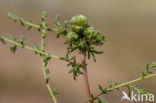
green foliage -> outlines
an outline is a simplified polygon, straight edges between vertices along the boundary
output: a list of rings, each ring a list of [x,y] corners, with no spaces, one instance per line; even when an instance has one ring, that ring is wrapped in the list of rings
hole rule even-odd
[[[108,91],[107,88],[102,88],[102,86],[98,85],[99,89],[100,89],[102,94],[107,94]]]
[[[32,20],[30,18],[27,22],[24,18],[19,18],[19,17],[12,14],[13,13],[8,13],[8,17],[13,20],[15,21],[13,22],[20,22],[21,26],[24,26],[26,23],[28,26],[28,30],[29,30],[33,27],[35,27],[39,29],[39,31],[41,27],[35,24],[32,24]]]
[[[148,75],[146,74],[150,74],[154,73],[150,70],[153,69],[155,66],[156,68],[156,62],[152,63],[151,65],[147,64],[146,67],[146,69],[144,69],[146,70],[142,69],[142,76],[144,77]]]
[[[14,44],[13,46],[10,46],[10,49],[13,54],[15,54],[17,47],[18,46]]]
[[[6,43],[4,39],[0,36],[0,40],[4,45]]]
[[[21,26],[24,26],[25,19],[24,18],[20,18],[19,20],[21,24]]]
[[[48,84],[50,79],[51,78],[46,77],[45,80],[46,78],[46,84]]]
[[[18,17],[10,13],[8,13],[8,17],[14,20],[14,22],[17,22],[19,20]]]
[[[56,15],[54,22],[55,25],[54,26],[55,30],[58,32],[57,37],[58,39],[60,36],[61,35],[65,35],[63,36],[67,35],[68,31],[68,26],[69,22],[68,21],[64,21],[64,23],[62,25],[60,22],[60,16],[58,15]]]
[[[71,61],[73,62],[69,62],[68,66],[72,66],[72,68],[69,72],[69,73],[73,73],[74,80],[76,80],[76,76],[77,78],[78,74],[82,74],[84,73],[79,70],[85,65],[82,66],[82,64],[77,64],[75,56],[70,59],[68,56],[68,55],[76,50],[79,50],[80,53],[86,53],[87,51],[88,57],[89,60],[91,55],[92,56],[94,61],[96,61],[96,59],[95,54],[99,54],[103,53],[103,52],[95,50],[94,47],[95,46],[100,46],[104,43],[105,37],[99,31],[95,30],[88,20],[84,15],[80,15],[74,16],[70,19],[72,20],[68,20],[64,21],[61,25],[60,18],[60,17],[58,14],[55,19],[54,24],[55,24],[54,29],[58,32],[57,37],[58,39],[60,36],[64,36],[68,39],[63,43],[67,45],[67,51],[66,55],[64,59],[66,59]]]
[[[15,54],[15,53],[17,49],[17,45],[15,44],[14,43],[11,47],[10,45],[10,49],[13,54]],[[12,41],[16,41],[16,38],[12,37],[12,35],[9,35],[9,39]]]
[[[42,56],[43,58],[44,67],[46,67],[48,63],[49,60],[50,62],[51,56],[50,55],[46,56],[44,55]]]
[[[126,82],[115,82],[113,85],[112,79],[109,79],[107,82],[109,86],[108,87],[104,87],[104,88],[100,85],[98,85],[99,88],[101,92],[100,96],[102,94],[108,94],[106,93],[113,91],[111,89],[116,87]],[[119,88],[115,88],[118,90],[119,90]],[[92,99],[94,99],[98,98],[96,97],[94,98]]]
[[[52,93],[55,95],[59,94],[58,90],[54,89],[52,89]]]
[[[24,39],[25,41],[25,37],[22,35],[21,34],[19,42],[22,46],[23,48],[25,46]]]
[[[128,91],[128,95],[131,96],[132,91],[134,90],[141,94],[145,94],[149,97],[150,97],[150,93],[149,93],[145,91],[143,90],[145,89],[139,89],[135,86],[132,86],[128,85],[127,87]]]
[[[107,101],[102,98],[98,97],[98,103],[109,103]]]
[[[50,72],[48,68],[46,68],[45,71],[46,75],[50,73]]]
[[[20,40],[18,40],[11,35],[8,36],[10,37],[8,37],[10,41],[14,42],[18,42],[20,45],[20,47],[24,48],[25,44],[24,42],[25,38],[22,34],[20,37]],[[15,53],[17,49],[17,45],[14,43],[11,47],[10,45],[10,49],[13,54],[15,54]]]
[[[45,21],[46,16],[47,18],[47,13],[44,11],[42,14],[42,19],[41,17],[43,23],[44,20]]]
[[[79,64],[73,64],[75,63],[71,64],[70,62],[69,66],[70,64],[73,68],[69,71],[69,73],[73,73],[74,80],[76,80],[76,78],[78,75],[79,74],[83,74],[82,70],[81,72],[80,69],[82,66]]]
[[[8,13],[8,17],[14,20],[14,22],[15,22],[19,21],[21,24],[21,26],[24,26],[25,19],[23,18],[19,18],[19,17],[14,15],[10,13]]]
[[[72,16],[71,20],[65,21],[62,25],[60,22],[60,17],[58,16],[56,16],[56,18],[54,22],[55,24],[55,29],[57,29],[58,33],[57,37],[59,38],[61,35],[67,37],[67,39],[64,44],[67,44],[68,46],[67,48],[69,52],[67,53],[70,53],[76,50],[79,50],[81,52],[87,52],[88,54],[88,59],[90,59],[90,55],[92,55],[94,59],[94,61],[96,61],[95,54],[100,54],[104,52],[100,52],[94,49],[94,46],[100,46],[104,44],[105,36],[103,35],[98,31],[94,29],[94,28],[88,20],[84,15],[83,15]]]
[[[32,26],[33,25],[29,25],[28,28],[28,30],[31,30]],[[31,18],[29,21],[28,19],[28,23],[32,23],[32,22]]]
[[[35,43],[34,42],[33,47],[35,50],[39,50],[39,46]],[[36,56],[37,54],[39,53],[35,51]]]
[[[108,83],[110,88],[113,86],[112,79],[110,79],[106,82]]]
[[[67,65],[67,66],[71,66],[72,68],[73,69],[69,70],[69,73],[73,73],[73,77],[75,81],[77,79],[75,78],[79,75],[77,74],[83,74],[83,72],[79,69],[83,67],[82,65],[77,63],[76,58],[74,55],[71,59],[68,58],[68,54],[67,54],[65,59],[70,60],[70,61]]]

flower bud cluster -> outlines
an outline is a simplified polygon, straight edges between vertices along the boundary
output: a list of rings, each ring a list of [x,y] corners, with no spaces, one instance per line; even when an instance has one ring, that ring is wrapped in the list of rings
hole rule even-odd
[[[73,16],[70,21],[71,27],[71,32],[70,30],[67,34],[67,37],[69,42],[74,42],[79,45],[81,45],[82,49],[85,49],[83,50],[87,51],[86,49],[91,45],[102,45],[105,38],[104,35],[102,35],[99,31],[95,30],[93,26],[90,23],[87,18],[88,17],[86,17],[83,15],[76,15],[78,16]]]
[[[78,16],[74,16],[67,22],[63,22],[65,23],[61,24],[58,16],[57,15],[55,22],[54,20],[55,26],[55,28],[58,33],[57,37],[59,38],[61,35],[67,37],[67,42],[66,40],[64,44],[66,44],[68,45],[67,50],[68,50],[67,55],[72,52],[76,50],[79,50],[80,52],[84,52],[88,54],[88,59],[92,56],[95,62],[96,60],[95,54],[99,54],[103,53],[103,52],[95,50],[94,46],[100,46],[104,44],[105,36],[103,35],[98,31],[94,29],[94,28],[88,20],[86,16],[82,15],[76,15]]]

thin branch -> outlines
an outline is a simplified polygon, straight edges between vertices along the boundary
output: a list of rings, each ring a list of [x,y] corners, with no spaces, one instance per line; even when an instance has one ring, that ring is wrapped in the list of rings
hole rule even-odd
[[[41,27],[38,25],[25,21],[23,23],[36,28],[40,29]]]
[[[33,27],[39,29],[43,28],[39,25],[32,23],[30,22],[32,21],[27,21],[23,19],[25,18],[20,18],[10,13],[8,13],[8,16],[11,20],[12,18],[15,22],[19,22],[23,25],[22,26],[25,24],[29,26],[29,27]],[[45,29],[49,31],[56,31],[57,32],[59,30],[55,29],[54,29],[46,27]]]
[[[27,21],[23,21],[23,23],[29,26],[36,27],[34,28],[41,29],[41,26],[40,26],[36,24],[31,23]],[[58,30],[57,29],[45,28],[46,30],[49,29],[49,31],[53,31],[57,32]],[[19,22],[19,19],[18,20]]]
[[[107,91],[110,91],[121,88],[122,87],[129,86],[127,85],[133,84],[140,81],[153,77],[156,77],[156,73],[155,73],[153,74],[152,74],[142,77],[139,78],[125,83],[120,84],[111,88],[107,88]],[[100,93],[96,96],[93,98],[96,98],[103,94],[102,92]]]
[[[57,101],[55,97],[55,95],[52,91],[52,89],[49,83],[50,82],[46,83],[46,85],[50,94],[51,97],[54,102],[55,103],[57,103]],[[41,58],[42,62],[42,66],[44,74],[45,82],[46,80],[47,79],[48,79],[47,75],[45,71],[46,68],[44,66],[43,58]]]
[[[52,58],[53,58],[64,61],[69,62],[73,62],[69,59],[65,59],[62,57],[57,56],[55,55],[49,54],[40,50],[34,48],[24,45],[24,46],[17,42],[4,37],[0,36],[4,41],[4,42],[8,42],[9,43],[14,44],[19,47],[24,48],[28,50],[32,51],[39,54],[51,57]],[[77,64],[82,64],[78,62],[77,62]]]
[[[22,24],[26,24],[33,27],[40,29],[41,27],[40,26],[27,21],[26,21],[22,18],[20,18],[10,13],[8,13],[8,17],[12,19],[16,22],[19,21],[17,22],[22,22]]]
[[[90,87],[89,83],[87,70],[86,57],[86,53],[84,52],[82,53],[82,57],[83,69],[82,67],[84,75],[84,80],[87,93],[88,97],[89,103],[93,103],[93,101],[89,100],[92,98],[91,93]]]
[[[57,103],[57,101],[55,97],[55,95],[52,91],[51,85],[49,83],[49,79],[47,75],[46,70],[47,69],[45,65],[44,58],[46,56],[42,55],[41,54],[42,67],[45,80],[46,84],[47,87],[51,97],[54,102],[55,103]],[[42,32],[41,45],[41,51],[45,52],[44,51],[44,44],[45,46],[44,42],[45,38],[43,37],[45,33],[46,35],[46,31],[45,28],[43,28],[44,32]],[[44,24],[46,22],[43,21],[42,23]]]

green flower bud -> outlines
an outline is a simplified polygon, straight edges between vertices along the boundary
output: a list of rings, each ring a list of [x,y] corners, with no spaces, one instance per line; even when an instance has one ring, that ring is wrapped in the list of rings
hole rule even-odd
[[[72,31],[77,33],[81,33],[79,32],[83,31],[83,27],[82,26],[78,26],[74,25],[72,27]]]
[[[78,34],[74,32],[70,32],[67,34],[67,38],[70,40],[73,40],[78,39]]]
[[[93,27],[90,27],[88,28],[84,31],[85,35],[89,35],[94,34],[95,31]]]
[[[75,25],[82,26],[87,23],[87,18],[83,15],[76,15],[78,16],[73,16],[71,20],[71,24]]]

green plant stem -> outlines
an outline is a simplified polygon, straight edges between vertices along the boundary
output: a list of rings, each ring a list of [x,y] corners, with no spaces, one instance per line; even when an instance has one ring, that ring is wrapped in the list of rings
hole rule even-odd
[[[38,25],[32,23],[24,20],[23,22],[22,20],[22,23],[30,26],[33,27],[40,29],[41,27]],[[8,15],[9,17],[10,18],[14,20],[15,18],[16,17],[12,15]],[[16,18],[16,21],[20,22],[20,19],[22,18]]]
[[[38,29],[41,29],[41,26],[35,24],[25,21],[23,23],[30,26],[34,27]],[[50,31],[54,31],[57,32],[59,30],[54,29],[50,29]],[[46,30],[48,29],[46,28],[45,28]],[[19,19],[18,20],[19,22]]]
[[[87,70],[86,57],[86,52],[82,52],[82,60],[83,66],[82,70],[83,68],[84,78],[84,82],[87,93],[88,97],[89,103],[94,103],[91,101],[92,95],[91,97],[91,92],[89,83]]]
[[[49,54],[40,50],[36,49],[33,48],[25,45],[24,46],[19,43],[16,42],[7,38],[0,36],[4,41],[9,43],[14,44],[19,47],[24,48],[31,51],[38,53],[42,55],[49,56],[52,58],[53,58],[64,61],[68,62],[72,62],[72,61],[68,59],[64,59],[61,57],[55,55]],[[77,62],[77,64],[81,64],[79,63]]]
[[[25,24],[31,27],[38,28],[36,29],[41,29],[42,27],[40,25],[34,24],[28,21],[23,20],[22,23],[23,25],[22,26]],[[20,20],[24,18],[18,18],[19,17],[15,18],[15,16],[11,14],[9,13],[7,13],[11,15],[8,15],[8,17],[14,20],[16,19],[15,23],[16,22],[20,22],[22,21]],[[49,28],[45,28],[45,29],[49,29],[49,31],[57,31],[59,30]]]
[[[57,103],[57,101],[55,97],[55,95],[52,91],[52,89],[49,83],[49,80],[47,83],[47,79],[49,79],[45,70],[46,70],[46,68],[44,62],[44,55],[41,55],[42,67],[44,76],[46,83],[46,85],[50,94],[51,97],[54,102],[55,103]],[[44,40],[43,35],[42,33],[41,44],[41,51],[45,52],[44,51]]]
[[[11,19],[15,20],[16,23],[16,21],[21,22],[20,20],[24,18],[20,18],[10,13],[8,13],[8,17]],[[26,24],[32,27],[39,28],[37,29],[42,28],[40,26],[27,21],[23,20],[22,23],[25,24]]]
[[[142,77],[139,78],[125,83],[120,84],[111,88],[108,88],[107,91],[110,91],[121,88],[122,87],[128,86],[129,85],[143,80],[146,79],[153,77],[156,77],[156,73],[155,73],[153,74],[152,74]],[[96,96],[93,98],[96,98],[103,94],[102,92],[100,93]]]
[[[25,21],[23,23],[30,26],[40,29],[41,27],[38,25]]]
[[[52,89],[49,83],[50,82],[46,83],[46,85],[50,94],[51,97],[54,102],[55,103],[57,103],[57,101],[53,92],[52,93]],[[41,58],[42,62],[42,66],[45,80],[48,78],[46,73],[45,70],[46,68],[44,66],[43,58]]]

